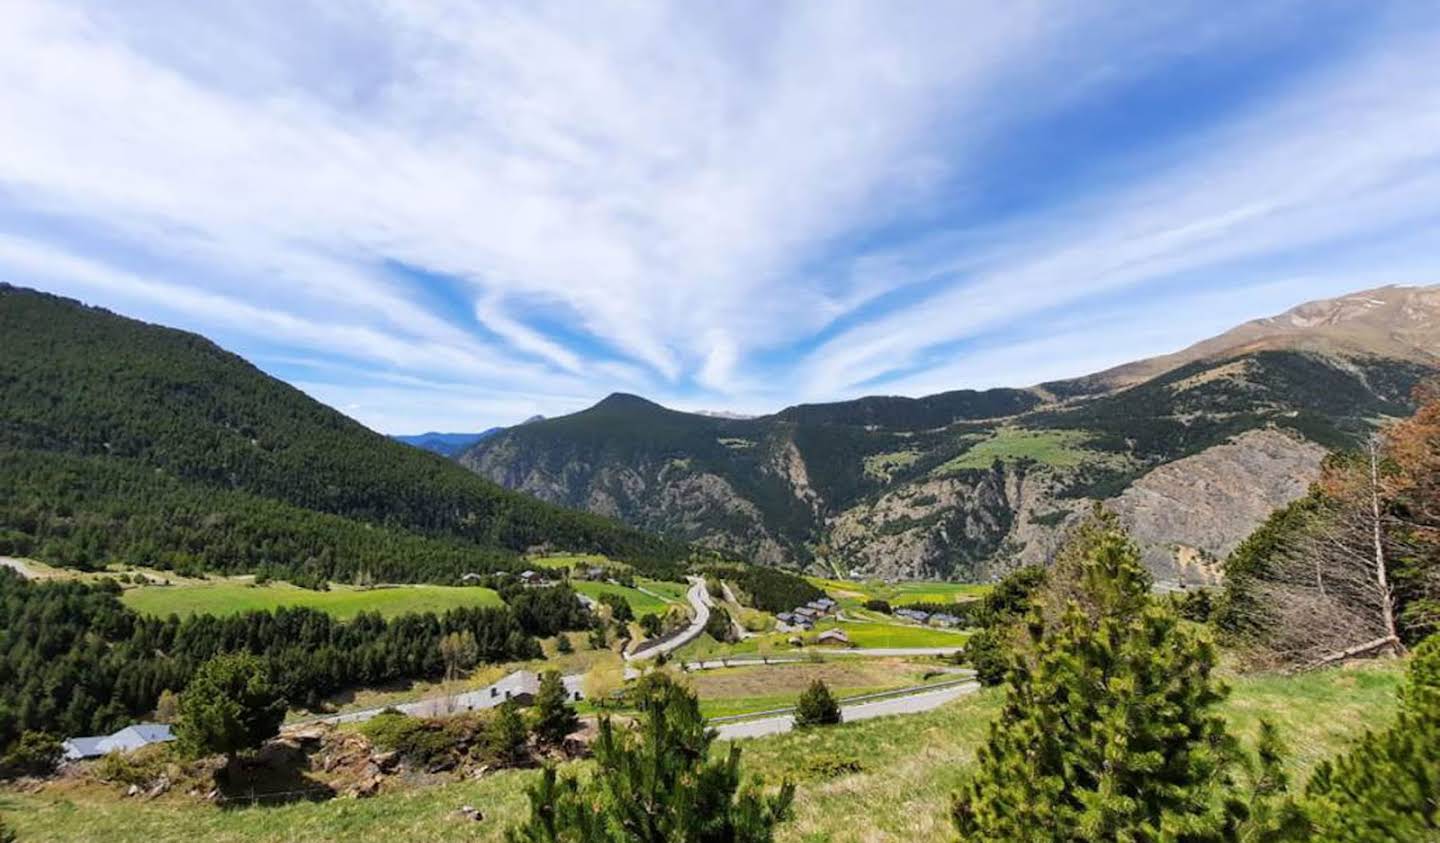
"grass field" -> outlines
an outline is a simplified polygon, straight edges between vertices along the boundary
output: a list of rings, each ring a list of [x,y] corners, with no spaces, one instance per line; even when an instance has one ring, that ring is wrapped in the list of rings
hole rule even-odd
[[[142,613],[156,615],[209,613],[223,615],[253,610],[268,610],[283,606],[304,606],[323,610],[339,618],[349,618],[361,612],[378,612],[387,617],[413,612],[440,611],[463,606],[497,606],[502,604],[497,592],[486,588],[409,585],[360,590],[349,586],[334,586],[328,592],[317,592],[282,583],[273,583],[259,587],[231,581],[187,585],[149,586],[127,589],[122,598],[125,604]]]
[[[1022,459],[1059,467],[1073,467],[1085,461],[1090,454],[1083,446],[1088,436],[1078,431],[1058,430],[1039,431],[1008,427],[996,429],[992,436],[976,443],[966,452],[936,468],[933,473],[940,474],[961,469],[988,469],[997,461],[1008,462]]]
[[[637,587],[660,594],[670,602],[677,603],[687,603],[685,595],[689,588],[689,584],[668,581],[654,580],[643,578],[636,578]]]
[[[856,647],[867,648],[918,648],[962,646],[970,635],[965,632],[902,624],[847,622],[833,623],[822,623],[816,625],[815,634],[829,628],[838,628],[844,631]]]
[[[856,606],[868,599],[885,599],[893,605],[921,602],[945,603],[965,601],[982,598],[991,587],[983,584],[929,581],[914,581],[891,583],[872,581],[863,582],[812,577],[806,577],[810,582],[830,594],[846,608]]]
[[[967,632],[893,623],[841,622],[830,620],[816,624],[814,630],[799,636],[807,642],[807,647],[797,648],[788,643],[795,633],[771,633],[759,635],[734,643],[722,643],[704,634],[676,652],[676,657],[685,661],[698,661],[759,655],[767,645],[771,655],[801,656],[816,652],[822,656],[842,648],[812,643],[819,633],[832,628],[842,629],[857,648],[924,648],[961,646],[968,638]]]
[[[506,828],[526,813],[524,789],[538,773],[522,769],[424,789],[381,793],[372,799],[224,810],[176,794],[150,801],[120,798],[113,787],[88,786],[31,793],[0,791],[0,808],[22,841],[112,841],[116,843],[233,843],[237,841],[358,841],[384,840],[501,841]],[[795,819],[779,828],[778,843],[887,843],[953,839],[948,819],[949,801],[999,705],[999,692],[985,691],[924,714],[875,720],[743,742],[744,774],[757,775],[772,786],[787,778],[798,783]],[[1292,750],[1289,763],[1297,788],[1318,759],[1335,754],[1368,726],[1382,725],[1392,715],[1400,665],[1380,662],[1292,677],[1239,678],[1223,710],[1240,733],[1251,736],[1261,715],[1274,719]],[[854,761],[861,772],[834,777],[815,764],[817,758]],[[484,822],[461,821],[454,812],[465,803],[483,809]]]
[[[801,693],[815,680],[823,680],[838,697],[848,697],[923,684],[927,673],[935,673],[934,666],[897,659],[851,659],[815,663],[809,662],[777,665],[720,669],[691,674],[686,678],[700,698],[702,711],[708,718],[758,712],[793,706]]]
[[[656,597],[639,590],[609,583],[575,580],[570,583],[576,592],[598,599],[603,594],[617,594],[623,596],[630,605],[637,617],[651,613],[663,613],[673,604],[684,603],[683,596],[684,586],[670,583],[649,583],[637,580],[637,584],[662,597]],[[669,590],[662,586],[676,585],[682,594],[678,597],[670,597]],[[656,584],[663,588],[654,588]]]
[[[598,554],[554,554],[550,555],[526,557],[526,563],[537,568],[573,568],[576,564],[593,565],[615,569],[629,570],[630,566],[626,563],[611,560],[606,556]]]

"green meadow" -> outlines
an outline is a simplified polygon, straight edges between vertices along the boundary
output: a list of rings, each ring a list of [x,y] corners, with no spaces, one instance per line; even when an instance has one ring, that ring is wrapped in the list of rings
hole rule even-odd
[[[865,582],[815,577],[806,577],[810,582],[828,593],[840,602],[843,607],[857,606],[866,599],[883,599],[895,606],[919,602],[943,603],[960,602],[982,598],[988,591],[990,586],[982,584],[930,581],[912,581],[893,583],[870,581]]]
[[[0,790],[0,808],[22,842],[105,841],[112,843],[187,843],[203,839],[211,843],[375,840],[496,841],[527,812],[524,790],[538,774],[533,770],[516,770],[427,787],[396,787],[369,799],[223,809],[177,793],[151,800],[122,798],[119,788],[79,783],[36,791]],[[953,838],[948,816],[951,796],[966,773],[1002,698],[998,690],[987,690],[919,715],[883,718],[741,742],[743,772],[774,787],[787,778],[798,785],[794,819],[779,828],[778,843],[896,843]],[[1383,726],[1393,715],[1401,662],[1372,662],[1300,675],[1232,678],[1233,694],[1220,708],[1239,734],[1253,736],[1261,716],[1274,720],[1291,751],[1288,762],[1294,785],[1302,788],[1307,773],[1320,759],[1334,755],[1367,729]],[[459,818],[456,809],[466,804],[479,807],[486,817],[480,823]],[[587,762],[574,762],[565,766],[584,773]]]
[[[672,605],[683,602],[684,587],[677,584],[638,580],[636,584],[647,591],[609,583],[572,580],[570,584],[577,592],[597,599],[604,594],[617,594],[625,598],[637,616],[654,613],[662,614]],[[663,588],[674,584],[680,591],[679,596],[672,596],[671,589]]]
[[[990,437],[978,442],[962,454],[935,469],[936,474],[965,469],[989,469],[996,461],[1007,462],[1027,460],[1058,467],[1073,467],[1083,462],[1093,453],[1082,447],[1089,437],[1080,431],[1060,430],[1031,430],[1008,427],[998,428]]]
[[[362,612],[378,612],[387,618],[413,612],[440,612],[463,606],[500,606],[499,594],[488,588],[423,585],[401,585],[363,589],[337,585],[324,592],[309,590],[278,582],[257,586],[244,582],[225,581],[169,586],[144,586],[127,589],[121,598],[125,604],[142,613],[160,616],[204,613],[222,615],[249,611],[301,606],[323,610],[338,618],[350,618]]]

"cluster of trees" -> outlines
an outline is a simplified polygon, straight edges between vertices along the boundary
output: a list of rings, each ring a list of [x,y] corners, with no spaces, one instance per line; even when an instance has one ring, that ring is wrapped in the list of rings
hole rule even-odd
[[[749,606],[772,613],[789,611],[825,596],[825,592],[800,576],[775,568],[759,566],[722,566],[707,568],[706,573],[731,583],[737,591],[737,599]]]
[[[633,609],[624,595],[607,592],[599,596],[598,601],[601,605],[609,608],[612,620],[617,623],[626,624],[634,620],[635,616]]]
[[[1434,783],[1440,780],[1440,757],[1433,750],[1440,738],[1440,638],[1433,637],[1416,649],[1396,724],[1368,735],[1351,751],[1319,766],[1304,789],[1292,789],[1285,770],[1286,749],[1273,725],[1263,722],[1256,742],[1246,747],[1216,710],[1228,691],[1215,675],[1218,653],[1209,635],[1182,620],[1174,601],[1154,597],[1137,548],[1112,515],[1099,511],[1075,532],[1044,581],[1021,600],[1008,657],[1004,706],[954,800],[952,818],[963,839],[1073,841],[1105,840],[1269,841],[1430,839],[1440,831]]]
[[[1316,666],[1343,658],[1410,646],[1440,628],[1440,448],[1440,394],[1431,389],[1418,393],[1420,407],[1412,417],[1387,426],[1358,452],[1339,453],[1326,460],[1322,477],[1308,495],[1276,513],[1235,551],[1226,562],[1226,587],[1215,609],[1216,622],[1234,640],[1262,658],[1300,667]]]
[[[535,659],[543,655],[537,641],[508,609],[463,607],[439,614],[409,614],[388,620],[370,612],[342,622],[319,610],[290,608],[220,617],[204,615],[161,619],[139,615],[120,602],[118,585],[71,582],[27,582],[6,568],[0,574],[0,694],[0,751],[30,732],[70,735],[106,733],[154,710],[164,691],[184,689],[201,664],[223,653],[246,652],[261,660],[279,693],[293,704],[315,706],[335,690],[402,679],[441,678],[448,667],[439,642],[451,633],[469,636],[477,663]]]
[[[0,449],[0,540],[0,554],[34,557],[61,566],[90,570],[112,563],[149,566],[189,576],[257,572],[293,582],[352,581],[362,575],[381,581],[455,583],[462,574],[521,570],[521,559],[504,549],[486,548],[459,538],[423,535],[389,526],[368,524],[236,490],[212,488],[157,472],[134,460]]]
[[[663,673],[653,673],[640,680],[634,693],[639,721],[629,726],[618,726],[608,717],[601,717],[598,735],[592,746],[597,773],[585,778],[559,775],[554,767],[547,767],[538,782],[529,789],[530,817],[506,833],[510,843],[771,843],[775,828],[790,815],[795,789],[787,782],[771,795],[764,792],[760,783],[742,784],[739,747],[733,743],[723,755],[710,751],[716,734],[707,727],[695,696]]]
[[[572,587],[564,583],[545,587],[529,587],[512,580],[503,585],[500,593],[522,629],[531,634],[540,637],[550,637],[565,631],[578,631],[591,629],[594,621],[592,613],[581,603]]]
[[[357,522],[357,529],[372,527],[447,539],[508,556],[541,545],[622,557],[643,572],[676,577],[689,552],[685,547],[593,515],[562,509],[501,488],[443,458],[387,439],[193,334],[141,323],[61,298],[7,286],[0,287],[0,363],[6,400],[0,407],[0,446],[23,457],[28,479],[20,498],[30,499],[29,482],[62,489],[75,472],[92,490],[71,500],[69,512],[50,508],[67,504],[45,495],[43,540],[87,563],[97,537],[84,529],[78,538],[60,537],[64,517],[114,523],[119,498],[134,497],[128,517],[161,522],[176,508],[195,510],[201,519],[231,507],[203,509],[209,491],[234,491]],[[144,528],[158,553],[189,548],[152,522]],[[96,478],[94,463],[61,459],[69,454],[122,465],[123,478]],[[149,484],[180,480],[180,491],[166,490],[167,509],[153,512]],[[254,545],[277,531],[269,518],[261,518]],[[285,556],[271,561],[281,566],[297,564],[306,558]],[[242,518],[235,530],[253,525]]]
[[[729,611],[722,607],[712,607],[704,631],[717,642],[726,643],[734,641],[737,637],[734,625]]]

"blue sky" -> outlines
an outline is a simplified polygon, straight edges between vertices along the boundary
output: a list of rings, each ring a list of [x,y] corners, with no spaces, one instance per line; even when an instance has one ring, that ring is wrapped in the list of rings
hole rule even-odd
[[[612,391],[638,392],[679,408],[763,412],[796,402],[1036,383],[1167,351],[1306,300],[1386,284],[1440,282],[1440,5],[1427,2],[1093,3],[789,2],[675,3],[274,2],[3,2],[0,64],[0,279],[69,295],[129,315],[200,332],[382,432],[472,430],[581,409]]]

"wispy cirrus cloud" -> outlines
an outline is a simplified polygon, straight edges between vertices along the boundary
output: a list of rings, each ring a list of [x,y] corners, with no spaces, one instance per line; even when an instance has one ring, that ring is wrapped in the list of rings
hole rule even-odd
[[[1086,345],[1083,365],[1156,350],[1135,335],[1086,329],[1185,300],[1186,284],[1235,293],[1288,278],[1435,224],[1440,210],[1436,16],[1419,7],[1277,3],[1220,13],[1208,4],[1117,4],[741,3],[705,8],[684,4],[369,2],[349,4],[62,4],[9,0],[0,52],[0,274],[212,335],[373,426],[473,428],[576,409],[614,389],[640,391],[681,406],[761,410],[792,401],[942,386],[1064,368],[1024,365],[1036,325],[1094,312],[1060,333]],[[1213,320],[1178,318],[1172,344],[1198,339]],[[1235,316],[1260,316],[1276,297],[1254,294]]]

